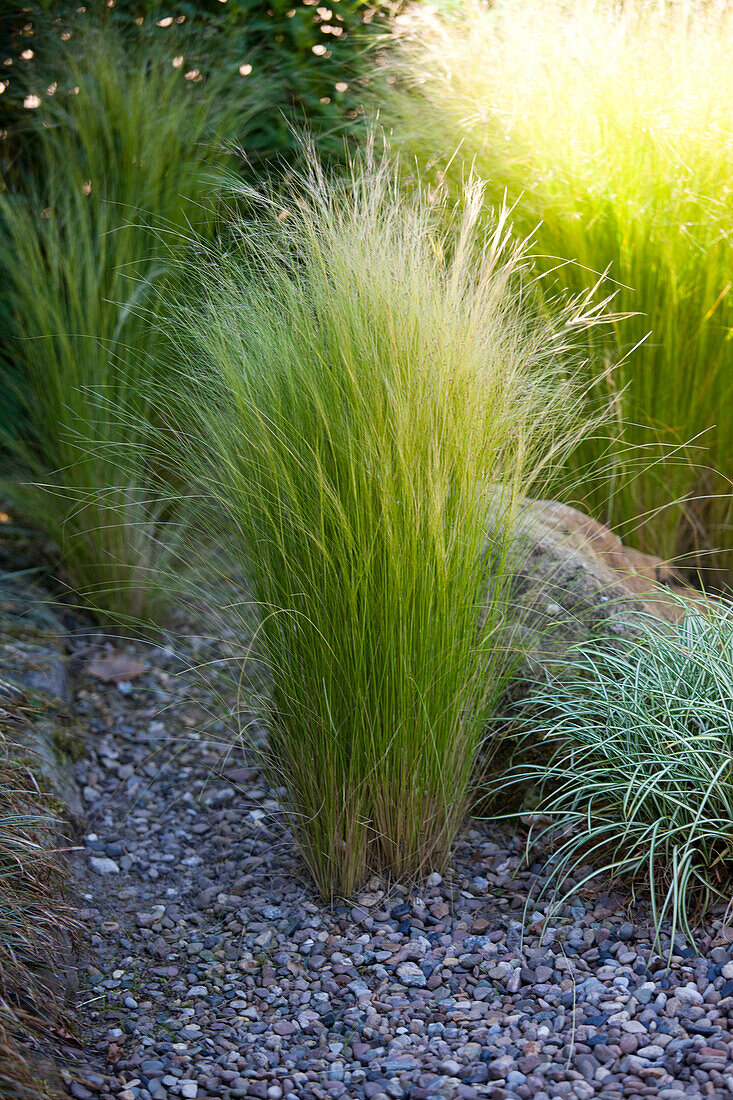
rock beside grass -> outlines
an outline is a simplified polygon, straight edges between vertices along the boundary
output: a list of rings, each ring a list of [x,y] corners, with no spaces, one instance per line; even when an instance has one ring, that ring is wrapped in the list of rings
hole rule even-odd
[[[678,622],[688,601],[692,606],[701,596],[685,585],[681,577],[663,560],[626,546],[609,528],[570,506],[552,501],[528,502],[520,518],[518,563],[514,569],[513,605],[517,608],[519,637],[530,650],[531,664],[543,666],[566,654],[568,646],[594,636],[631,636],[640,615],[651,615],[663,622]]]
[[[0,576],[0,708],[7,708],[9,713],[27,719],[15,728],[15,738],[29,749],[37,768],[52,793],[75,814],[81,813],[81,799],[70,768],[74,754],[83,750],[82,741],[74,728],[66,654],[67,632],[58,613],[45,590],[23,578],[9,573]]]

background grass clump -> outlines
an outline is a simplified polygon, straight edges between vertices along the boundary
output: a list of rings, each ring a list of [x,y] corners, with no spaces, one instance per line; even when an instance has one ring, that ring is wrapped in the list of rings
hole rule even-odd
[[[444,865],[466,810],[467,794],[487,712],[504,682],[508,658],[495,636],[507,606],[512,522],[520,500],[551,471],[577,427],[577,378],[570,350],[583,307],[565,313],[562,324],[531,322],[523,307],[532,290],[524,249],[512,240],[504,212],[485,225],[481,187],[470,187],[459,214],[430,203],[420,190],[405,198],[398,172],[385,164],[359,167],[340,185],[315,164],[287,196],[244,195],[255,215],[231,222],[229,239],[191,273],[198,300],[184,296],[174,315],[174,332],[189,363],[181,384],[199,410],[195,437],[186,440],[183,477],[208,473],[202,490],[228,522],[221,539],[244,564],[250,590],[241,595],[259,610],[258,641],[273,687],[264,704],[272,772],[286,788],[290,821],[305,862],[324,896],[349,895],[372,869],[403,879]]]
[[[17,183],[0,194],[0,260],[4,275],[2,299],[8,323],[1,344],[4,395],[1,444],[7,458],[2,487],[7,498],[60,546],[66,577],[97,608],[134,617],[158,614],[161,594],[160,577],[176,537],[170,487],[161,482],[150,440],[162,423],[153,402],[153,381],[160,376],[159,342],[153,322],[186,226],[210,219],[210,173],[229,161],[222,143],[233,128],[240,132],[256,106],[254,82],[242,101],[222,96],[218,81],[192,82],[159,49],[88,28],[79,30],[65,58],[65,85],[44,98],[28,141],[34,145],[30,166]]]
[[[733,869],[732,833],[733,807],[732,761],[733,757],[733,609],[729,603],[701,602],[697,611],[681,602],[685,615],[676,626],[664,626],[654,619],[641,620],[638,635],[632,640],[583,644],[570,653],[558,677],[536,685],[521,705],[525,744],[542,743],[550,763],[517,764],[505,783],[537,781],[544,791],[537,811],[550,816],[557,838],[549,887],[561,892],[566,879],[573,877],[574,889],[599,875],[650,887],[654,917],[658,930],[665,919],[691,936],[691,924],[702,919],[712,901],[729,900]]]
[[[730,292],[733,218],[733,78],[729,61],[733,44],[733,10],[728,4],[655,4],[577,0],[554,4],[502,0],[490,6],[466,3],[449,17],[415,6],[403,17],[399,60],[390,63],[393,138],[457,191],[468,164],[486,181],[489,202],[507,194],[522,232],[535,229],[539,265],[552,270],[554,283],[576,292],[607,271],[617,284],[618,314],[637,314],[593,337],[594,360],[614,364],[602,384],[616,402],[618,427],[613,440],[589,443],[576,454],[577,470],[589,470],[582,497],[594,513],[641,549],[701,566],[710,578],[729,580],[733,563],[730,481],[733,471],[733,299]],[[611,477],[598,474],[611,459]]]

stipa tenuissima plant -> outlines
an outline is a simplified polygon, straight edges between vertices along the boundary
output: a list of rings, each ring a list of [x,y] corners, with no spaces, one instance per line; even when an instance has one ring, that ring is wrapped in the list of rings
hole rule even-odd
[[[552,887],[560,891],[567,876],[578,877],[580,867],[593,868],[579,876],[584,882],[600,874],[649,885],[657,928],[665,920],[689,934],[694,918],[701,918],[714,898],[729,899],[733,875],[733,608],[728,603],[700,601],[698,610],[682,605],[686,616],[673,628],[654,619],[643,620],[634,640],[585,644],[570,654],[560,677],[536,686],[523,703],[523,727],[532,741],[542,738],[550,756],[549,765],[518,765],[508,779],[533,779],[543,786],[540,811],[550,815],[560,838],[552,863]]]
[[[273,686],[265,707],[272,770],[287,790],[291,824],[307,865],[324,895],[349,894],[371,868],[402,877],[443,866],[461,821],[486,711],[502,681],[507,656],[492,640],[509,598],[503,578],[518,501],[552,469],[577,426],[578,389],[569,348],[583,309],[564,314],[565,327],[531,321],[524,312],[526,251],[511,239],[504,212],[485,232],[481,187],[470,187],[459,215],[435,208],[419,191],[405,198],[397,171],[387,164],[357,168],[343,185],[325,177],[315,164],[286,197],[247,195],[258,217],[231,223],[226,249],[202,251],[191,281],[199,299],[184,298],[173,323],[190,365],[179,389],[192,395],[198,431],[187,442],[183,477],[201,483],[226,523],[224,538],[245,567],[260,616],[258,636]],[[495,576],[479,629],[479,610],[486,585],[484,547],[490,511],[494,531],[490,557]]]
[[[2,304],[11,320],[0,341],[7,403],[0,413],[0,444],[6,456],[3,473],[3,494],[59,545],[67,579],[99,609],[133,617],[154,615],[162,604],[161,572],[167,567],[174,532],[170,487],[162,483],[152,441],[161,421],[153,396],[161,380],[161,358],[154,318],[160,306],[160,289],[168,284],[183,226],[205,222],[212,186],[205,176],[226,161],[217,139],[235,120],[240,128],[255,100],[257,85],[250,85],[250,98],[241,103],[214,78],[201,84],[188,82],[164,48],[87,30],[74,35],[65,56],[67,80],[77,88],[74,96],[61,87],[42,101],[28,140],[35,150],[31,168],[14,189],[0,192],[0,263],[3,269]]]
[[[636,0],[500,0],[491,4],[465,2],[449,18],[417,4],[401,17],[402,37],[389,94],[396,135],[424,167],[430,166],[458,192],[468,164],[486,181],[492,202],[507,194],[522,233],[537,228],[536,251],[543,269],[554,269],[553,280],[576,293],[606,271],[617,283],[616,309],[627,317],[594,338],[594,355],[617,364],[602,381],[617,404],[618,428],[610,439],[587,441],[575,458],[587,504],[644,550],[732,571],[731,480],[733,473],[733,299],[731,288],[733,209],[733,79],[728,61],[733,43],[733,9],[729,3],[641,3]],[[597,467],[611,458],[611,476],[599,477]]]

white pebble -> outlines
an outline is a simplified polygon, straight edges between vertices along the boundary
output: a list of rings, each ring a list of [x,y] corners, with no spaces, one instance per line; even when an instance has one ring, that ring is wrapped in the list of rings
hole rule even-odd
[[[109,857],[100,857],[96,856],[90,858],[90,864],[93,871],[101,876],[120,873],[120,869],[117,863]]]

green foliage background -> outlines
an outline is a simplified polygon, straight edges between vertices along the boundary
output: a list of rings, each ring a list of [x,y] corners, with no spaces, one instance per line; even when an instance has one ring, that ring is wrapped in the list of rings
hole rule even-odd
[[[388,9],[370,7],[361,0],[309,0],[292,7],[276,0],[271,6],[264,0],[197,0],[158,4],[147,0],[96,0],[81,6],[77,0],[34,0],[0,7],[0,191],[26,194],[43,189],[46,169],[42,126],[58,125],[65,112],[74,115],[73,91],[87,69],[94,71],[94,60],[83,57],[92,31],[129,46],[126,64],[132,74],[142,58],[177,60],[174,71],[198,74],[192,86],[204,90],[204,98],[220,97],[224,101],[211,115],[227,118],[226,133],[216,130],[215,135],[238,149],[237,170],[252,176],[279,173],[298,156],[299,134],[307,130],[323,160],[342,163],[367,128],[362,107],[379,26]],[[0,289],[0,358],[10,370],[15,353],[2,354],[11,320],[8,291]],[[21,426],[21,413],[7,384],[0,414],[0,431]],[[23,106],[29,94],[41,100],[38,110]]]
[[[170,44],[171,56],[183,52],[187,68],[200,68],[204,77],[213,68],[230,71],[232,81],[246,80],[239,71],[241,65],[251,65],[254,76],[266,75],[270,83],[270,103],[254,128],[248,127],[246,154],[256,169],[274,157],[291,157],[296,148],[293,126],[310,130],[323,156],[343,158],[345,141],[364,127],[362,101],[373,70],[373,49],[390,5],[355,0],[306,0],[295,5],[281,0],[184,0],[178,3],[154,3],[149,0],[116,0],[111,8],[105,0],[93,0],[84,7],[68,0],[38,0],[30,5],[13,4],[0,13],[0,49],[7,88],[0,101],[4,117],[3,129],[25,132],[28,122],[22,103],[30,83],[44,81],[54,68],[58,35],[81,21],[110,25],[133,37],[154,39],[163,46]],[[23,61],[19,55],[31,46],[35,55],[32,64]]]

